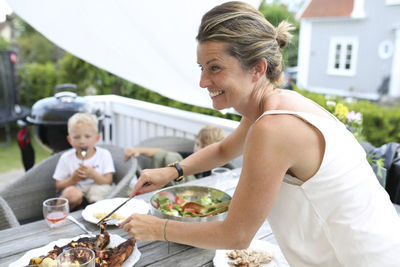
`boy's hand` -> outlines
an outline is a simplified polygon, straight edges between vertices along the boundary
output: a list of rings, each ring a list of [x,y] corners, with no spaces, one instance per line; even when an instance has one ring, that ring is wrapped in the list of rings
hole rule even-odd
[[[81,164],[80,165],[80,166],[78,170],[77,169],[78,174],[81,179],[92,177],[96,176],[95,175],[95,171],[92,167]]]
[[[82,177],[82,175],[80,171],[80,169],[76,169],[73,174],[72,177],[72,179],[76,182],[77,182],[83,179],[85,177]]]

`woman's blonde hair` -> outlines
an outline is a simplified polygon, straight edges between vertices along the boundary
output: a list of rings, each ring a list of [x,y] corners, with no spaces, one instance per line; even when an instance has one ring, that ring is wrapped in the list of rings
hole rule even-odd
[[[196,137],[200,142],[201,143],[201,147],[203,148],[209,145],[222,140],[225,136],[225,134],[223,130],[217,126],[207,125],[200,130]]]
[[[268,61],[266,77],[277,87],[283,84],[283,73],[284,65],[282,56],[280,49],[284,48],[292,38],[290,31],[294,29],[292,25],[286,21],[282,21],[276,28],[268,21],[265,18],[263,14],[249,4],[236,1],[231,1],[215,7],[209,11],[203,16],[196,39],[200,43],[206,41],[219,41],[227,43],[228,53],[238,59],[244,69],[249,69],[255,65],[260,59],[264,58]]]
[[[73,127],[79,123],[83,123],[83,124],[91,126],[96,133],[98,132],[98,121],[96,116],[92,114],[88,113],[76,113],[68,119],[68,133],[71,133]]]

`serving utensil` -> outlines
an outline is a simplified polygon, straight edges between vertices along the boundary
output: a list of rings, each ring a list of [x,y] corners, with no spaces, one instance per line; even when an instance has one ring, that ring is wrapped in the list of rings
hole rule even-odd
[[[68,219],[79,226],[82,230],[83,230],[88,234],[92,236],[94,235],[93,232],[92,232],[88,230],[87,229],[84,225],[77,221],[73,216],[69,215],[68,214],[67,219]]]
[[[128,198],[127,200],[122,203],[116,208],[109,213],[98,222],[97,221],[97,225],[99,225],[103,222],[113,214],[120,208],[133,198],[132,196],[132,198]],[[110,219],[109,221],[111,221]]]
[[[222,202],[213,205],[205,206],[196,202],[187,202],[182,206],[182,210],[184,210],[187,208],[193,209],[202,216],[208,216],[220,213],[227,210],[230,203],[230,200]]]
[[[107,219],[109,220],[105,220],[105,223],[108,225],[113,225],[118,226],[119,224],[117,219]]]
[[[200,217],[205,217],[212,216],[218,214],[219,214],[228,210],[228,206],[223,206],[225,207],[218,208],[214,210],[212,210],[201,215]]]

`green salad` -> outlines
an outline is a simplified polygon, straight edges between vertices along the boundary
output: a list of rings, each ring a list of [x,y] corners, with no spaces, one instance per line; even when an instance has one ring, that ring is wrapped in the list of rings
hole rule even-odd
[[[175,199],[169,195],[158,195],[155,200],[158,206],[158,210],[166,214],[174,216],[191,217],[200,217],[204,215],[193,208],[184,208],[184,204],[188,202],[189,200],[187,197],[176,194]],[[202,205],[206,207],[212,205],[222,202],[220,200],[216,199],[208,195],[206,195],[200,199],[193,201]],[[213,209],[205,209],[205,212],[209,212]]]

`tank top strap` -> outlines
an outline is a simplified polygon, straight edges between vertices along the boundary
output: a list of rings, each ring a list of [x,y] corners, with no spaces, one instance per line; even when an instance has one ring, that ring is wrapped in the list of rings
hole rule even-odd
[[[263,116],[267,115],[284,114],[293,115],[302,119],[318,128],[319,122],[320,121],[329,121],[335,123],[341,123],[336,117],[329,113],[334,119],[334,121],[322,116],[317,115],[312,113],[304,112],[299,112],[287,110],[267,110],[269,111],[265,111],[262,115],[257,118],[256,122],[262,118]]]

